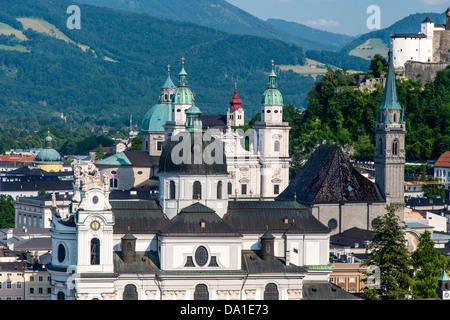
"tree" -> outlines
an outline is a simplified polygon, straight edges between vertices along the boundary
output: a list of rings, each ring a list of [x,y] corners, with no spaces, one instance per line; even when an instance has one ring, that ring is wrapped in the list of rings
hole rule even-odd
[[[378,222],[374,228],[375,233],[372,240],[368,246],[369,251],[368,260],[362,264],[366,266],[375,266],[379,268],[380,282],[379,288],[375,288],[367,287],[364,292],[364,296],[368,299],[379,299],[383,300],[396,299],[404,299],[409,292],[412,272],[403,232],[399,222],[399,218],[395,213],[395,209],[391,206],[386,207],[387,212],[379,218]]]
[[[104,158],[105,154],[104,150],[101,144],[97,147],[96,155],[95,156],[95,160],[100,160]]]
[[[0,197],[0,228],[13,228],[15,224],[15,212],[14,199],[9,195],[1,194]]]
[[[438,297],[437,289],[438,287],[438,283],[437,279],[442,271],[442,266],[444,263],[444,256],[439,253],[434,247],[434,243],[431,238],[431,233],[427,230],[419,236],[418,247],[411,256],[411,264],[414,269],[414,273],[411,285],[411,291],[413,298],[433,298]]]
[[[375,54],[371,61],[369,69],[371,73],[375,78],[379,78],[382,73],[386,73],[387,72],[388,66],[387,62],[385,58],[379,54]]]

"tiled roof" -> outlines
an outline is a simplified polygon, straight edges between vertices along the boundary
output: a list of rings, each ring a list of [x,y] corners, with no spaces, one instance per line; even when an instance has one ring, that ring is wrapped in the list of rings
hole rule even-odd
[[[360,174],[353,166],[343,152],[339,146],[321,145],[315,151],[296,176],[291,181],[289,185],[277,198],[277,200],[292,200],[297,199],[297,201],[312,203],[361,202],[365,202],[384,201],[375,184]]]
[[[371,241],[375,232],[370,230],[360,229],[355,227],[347,230],[341,233],[330,236],[330,244],[342,246],[349,246],[353,247],[356,242],[360,248],[364,248],[366,246],[365,241]]]
[[[276,257],[272,260],[263,260],[260,258],[259,251],[243,250],[242,253],[242,269],[246,271],[250,274],[267,273],[301,273],[305,275],[307,274],[307,270],[305,268],[292,264],[286,265],[285,260],[280,258]]]
[[[441,155],[433,166],[433,167],[437,168],[436,167],[450,168],[450,151],[447,151]]]

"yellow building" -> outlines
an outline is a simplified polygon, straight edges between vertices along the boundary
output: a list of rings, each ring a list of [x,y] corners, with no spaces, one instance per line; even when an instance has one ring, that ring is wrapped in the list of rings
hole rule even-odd
[[[39,152],[34,161],[34,165],[39,168],[48,172],[58,172],[62,171],[63,165],[63,160],[60,154],[56,150],[52,148],[52,138],[49,134],[45,139],[45,148]]]
[[[51,300],[52,289],[51,282],[51,277],[49,272],[45,269],[25,269],[24,273],[25,285],[24,292],[25,290],[25,300]]]

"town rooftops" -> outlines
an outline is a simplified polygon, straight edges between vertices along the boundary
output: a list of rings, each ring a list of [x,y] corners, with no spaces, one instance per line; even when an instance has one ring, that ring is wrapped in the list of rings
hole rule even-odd
[[[391,35],[391,38],[426,38],[428,37],[424,34],[420,33],[412,34],[414,33],[407,33],[403,34],[395,34]]]

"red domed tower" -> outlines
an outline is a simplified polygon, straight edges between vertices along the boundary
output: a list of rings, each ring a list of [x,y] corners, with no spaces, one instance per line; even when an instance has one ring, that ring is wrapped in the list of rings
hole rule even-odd
[[[241,106],[242,102],[240,98],[238,97],[237,92],[237,86],[235,83],[235,88],[234,95],[230,101],[230,106],[227,110],[227,125],[230,127],[235,127],[244,125],[244,113],[245,109]]]

